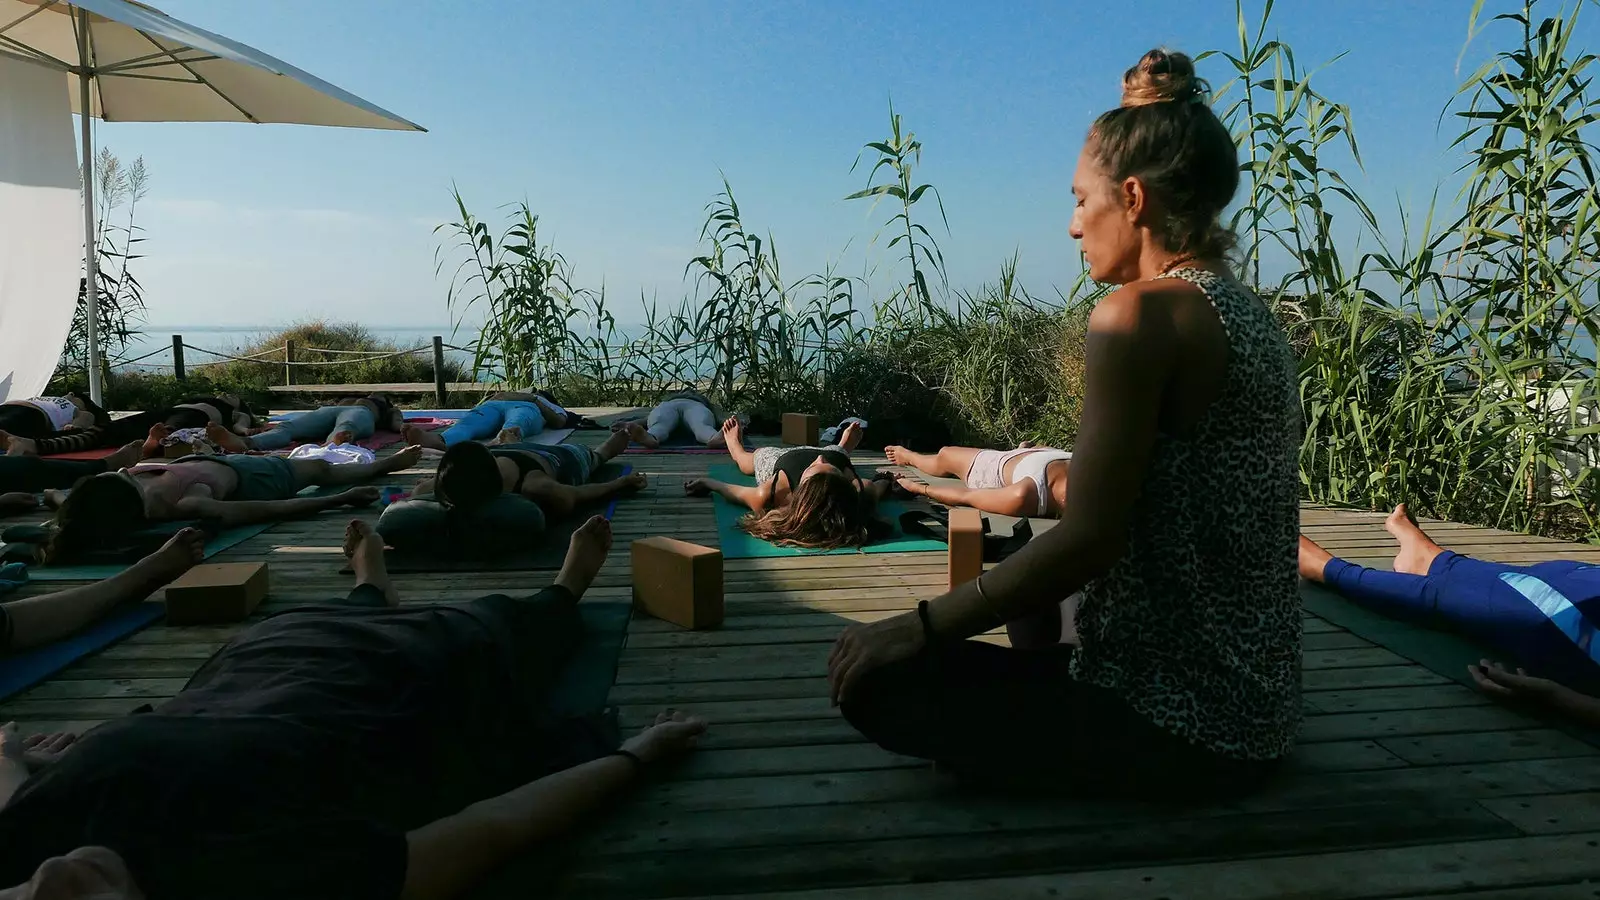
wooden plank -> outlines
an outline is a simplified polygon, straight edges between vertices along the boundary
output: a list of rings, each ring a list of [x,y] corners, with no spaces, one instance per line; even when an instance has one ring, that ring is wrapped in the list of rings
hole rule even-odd
[[[1137,828],[1107,829],[1096,826],[1005,835],[1002,840],[966,835],[811,844],[775,848],[710,850],[687,854],[660,853],[608,859],[572,874],[565,885],[573,896],[601,898],[635,897],[641,884],[655,897],[692,893],[805,888],[816,889],[878,883],[914,884],[1036,871],[1066,871],[1169,861],[1291,852],[1404,842],[1419,831],[1440,840],[1509,837],[1515,830],[1480,809],[1459,803],[1427,805],[1384,803],[1310,812],[1294,811],[1258,816],[1167,816],[1140,823]]]
[[[1286,897],[1361,900],[1411,893],[1437,895],[1452,891],[1517,887],[1522,884],[1547,884],[1600,876],[1600,857],[1591,852],[1600,833],[1564,836],[1512,838],[1308,854],[1297,856],[1161,866],[1134,866],[1103,871],[843,889],[836,888],[768,894],[775,900],[968,900],[975,896],[1000,900],[1058,898],[1077,900],[1279,900]]]
[[[1589,791],[1568,794],[1480,800],[1482,806],[1514,825],[1524,834],[1563,834],[1600,830],[1600,792]]]
[[[1520,759],[1546,759],[1594,756],[1598,751],[1593,745],[1551,728],[1529,728],[1524,729],[1461,734],[1440,734],[1381,738],[1378,742],[1387,750],[1407,762],[1418,765],[1456,765]]]
[[[1308,702],[1321,712],[1339,713],[1438,708],[1460,706],[1490,705],[1492,701],[1472,690],[1457,684],[1410,687],[1374,688],[1320,692],[1308,695]]]

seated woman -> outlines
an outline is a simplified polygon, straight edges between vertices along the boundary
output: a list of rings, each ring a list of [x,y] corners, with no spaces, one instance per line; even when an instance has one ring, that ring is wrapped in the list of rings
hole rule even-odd
[[[110,417],[86,398],[74,393],[61,397],[37,397],[0,403],[0,431],[24,440],[36,440],[78,430],[87,429],[110,421]]]
[[[863,735],[894,752],[930,759],[959,777],[1025,788],[1164,798],[1232,796],[1262,783],[1289,752],[1300,725],[1301,609],[1294,558],[1300,519],[1297,459],[1303,431],[1296,361],[1272,310],[1231,275],[1224,261],[1232,239],[1219,219],[1239,185],[1237,150],[1186,56],[1156,50],[1125,74],[1122,106],[1097,118],[1076,166],[1072,225],[1094,280],[1122,286],[1098,302],[1088,321],[1083,413],[1061,522],[988,571],[909,612],[844,630],[829,657],[829,684],[844,715]],[[1007,623],[1032,623],[1053,619],[1055,628],[1028,628],[1049,642],[1003,646],[966,639]],[[1060,602],[1081,590],[1075,620],[1077,647],[1061,643]]]
[[[203,429],[212,424],[222,425],[239,434],[250,434],[259,421],[247,404],[235,395],[191,397],[175,406],[108,420],[84,429],[61,433],[51,437],[28,439],[0,433],[10,438],[10,452],[20,455],[53,455],[120,446],[139,439],[145,442],[145,456],[159,455],[162,442],[173,432],[188,429]]]
[[[140,464],[80,480],[63,499],[54,520],[56,531],[46,550],[46,561],[52,563],[119,539],[153,521],[181,519],[214,519],[226,526],[272,521],[340,507],[370,505],[380,496],[377,487],[357,487],[329,496],[298,497],[304,487],[353,485],[411,467],[421,458],[421,448],[412,447],[371,464],[332,465],[322,460],[293,460],[275,456],[232,455],[184,457],[171,462]]]
[[[159,549],[111,578],[93,584],[40,595],[8,600],[0,606],[0,658],[7,654],[22,652],[66,638],[94,624],[121,606],[141,602],[189,570],[204,558],[206,537],[199,529],[186,528],[179,531]]]
[[[716,424],[720,418],[715,407],[707,397],[698,391],[686,389],[667,394],[650,412],[644,424],[636,420],[615,424],[612,430],[625,431],[633,441],[649,449],[656,449],[675,432],[687,431],[700,443],[712,448],[722,448],[726,442],[725,434]]]
[[[207,437],[220,448],[228,452],[271,451],[285,449],[298,442],[326,443],[332,445],[351,444],[372,436],[379,429],[400,433],[404,428],[403,412],[380,394],[362,398],[343,398],[275,424],[250,436],[241,436],[219,425],[211,425],[206,428]]]
[[[1548,694],[1557,707],[1600,725],[1600,702],[1577,691],[1600,692],[1600,642],[1590,642],[1600,616],[1600,566],[1572,561],[1552,561],[1523,566],[1477,560],[1440,547],[1411,519],[1401,503],[1386,520],[1385,527],[1400,545],[1391,572],[1375,570],[1339,559],[1303,535],[1299,545],[1300,576],[1325,585],[1362,606],[1382,614],[1451,629],[1510,659],[1519,670],[1515,675],[1488,661],[1469,667],[1470,674],[1485,692],[1495,696]],[[1551,680],[1528,678],[1525,670],[1539,671]]]
[[[425,479],[412,491],[415,497],[424,498],[431,494],[445,508],[478,509],[503,493],[519,494],[535,501],[551,517],[565,516],[582,506],[646,487],[646,474],[638,471],[607,482],[590,483],[594,474],[628,445],[628,435],[617,433],[596,448],[567,443],[548,445],[529,443],[504,444],[493,448],[474,442],[458,443],[444,454],[434,478]]]
[[[935,454],[920,454],[895,445],[886,447],[886,455],[893,464],[913,467],[932,477],[960,477],[966,484],[961,488],[929,484],[904,476],[897,476],[898,487],[910,493],[950,506],[965,506],[996,514],[1020,517],[1058,517],[1065,501],[1070,451],[1024,445],[1009,451],[960,447],[944,447]]]
[[[752,511],[740,520],[740,528],[755,537],[783,546],[817,549],[861,547],[887,535],[891,527],[876,516],[876,504],[889,490],[888,481],[861,482],[848,455],[860,443],[863,433],[859,425],[853,422],[842,434],[839,444],[826,447],[761,448],[751,451],[745,449],[742,426],[736,418],[729,418],[722,427],[726,446],[742,473],[756,477],[756,486],[731,485],[707,477],[686,480],[685,491],[692,496],[719,495]]]
[[[434,900],[463,896],[488,873],[534,845],[559,838],[634,783],[658,761],[693,747],[706,724],[681,713],[658,715],[656,724],[621,744],[598,718],[573,718],[556,711],[550,694],[584,632],[578,604],[611,547],[609,525],[596,518],[577,531],[554,585],[531,597],[490,596],[466,602],[399,606],[383,565],[383,546],[367,525],[351,522],[345,546],[358,582],[343,604],[301,607],[250,626],[203,665],[180,694],[149,711],[105,723],[77,738],[63,734],[22,739],[12,724],[0,735],[0,845],[0,885],[25,885],[2,896],[273,900],[293,897]]]

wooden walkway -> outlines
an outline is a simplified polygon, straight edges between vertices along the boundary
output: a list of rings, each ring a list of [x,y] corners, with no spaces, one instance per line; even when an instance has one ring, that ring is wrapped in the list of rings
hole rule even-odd
[[[895,756],[862,741],[828,704],[824,679],[827,651],[844,625],[889,616],[940,592],[945,576],[943,554],[907,554],[735,560],[726,563],[727,621],[721,630],[693,634],[647,618],[634,619],[611,697],[630,729],[668,705],[696,711],[714,722],[701,748],[672,778],[645,788],[576,841],[560,895],[573,898],[651,898],[770,894],[796,897],[945,898],[1379,898],[1453,896],[1490,900],[1562,900],[1600,897],[1600,848],[1600,750],[1543,723],[1495,705],[1456,683],[1309,614],[1305,620],[1305,728],[1289,772],[1271,790],[1225,806],[1183,809],[986,797],[964,791],[919,761]],[[157,624],[0,706],[0,715],[29,729],[82,728],[168,697],[236,628],[170,628]],[[712,545],[717,540],[710,501],[684,498],[679,483],[723,456],[631,454],[624,459],[653,478],[650,489],[617,507],[614,550],[590,597],[629,597],[628,543],[658,533]],[[328,515],[278,526],[217,559],[270,561],[272,592],[264,613],[342,593],[350,582],[339,574],[343,516]],[[1600,561],[1600,549],[1465,526],[1425,522],[1441,543],[1484,558],[1523,562],[1560,557]],[[1304,531],[1337,554],[1385,566],[1393,549],[1377,515],[1307,508]],[[396,581],[409,600],[462,599],[527,583],[525,572],[400,575]]]

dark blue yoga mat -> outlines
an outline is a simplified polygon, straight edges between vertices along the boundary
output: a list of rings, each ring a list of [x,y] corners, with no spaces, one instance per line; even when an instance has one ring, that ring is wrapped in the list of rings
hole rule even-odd
[[[105,648],[163,617],[166,608],[161,602],[145,601],[119,610],[79,634],[45,646],[0,658],[0,699],[8,698],[47,679],[82,658]]]

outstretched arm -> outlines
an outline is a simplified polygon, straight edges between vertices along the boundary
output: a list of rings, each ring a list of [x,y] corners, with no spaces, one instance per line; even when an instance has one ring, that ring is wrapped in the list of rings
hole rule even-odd
[[[402,900],[446,900],[463,894],[494,869],[534,844],[566,833],[637,779],[639,766],[692,748],[705,727],[704,721],[679,713],[657,717],[657,724],[623,745],[638,761],[622,755],[607,756],[526,784],[503,795],[471,805],[461,812],[412,831],[407,835],[408,857]]]
[[[215,519],[228,526],[244,525],[275,521],[308,515],[361,502],[365,495],[362,488],[357,488],[329,496],[297,497],[285,500],[261,501],[221,501],[207,497],[186,497],[177,502],[173,507],[186,517]],[[368,489],[375,499],[377,489]]]
[[[768,508],[771,498],[771,482],[755,487],[728,484],[709,478],[690,479],[685,484],[686,490],[692,495],[702,496],[707,493],[716,493],[732,503],[743,506],[754,512],[763,512]]]
[[[1037,515],[1037,502],[1030,480],[1000,488],[988,489],[973,489],[962,486],[926,484],[909,479],[901,479],[900,484],[909,492],[948,506],[969,507],[999,515],[1022,517]]]

